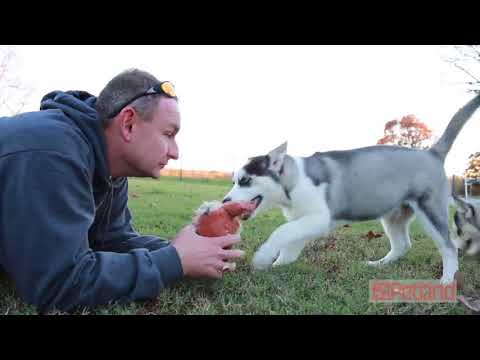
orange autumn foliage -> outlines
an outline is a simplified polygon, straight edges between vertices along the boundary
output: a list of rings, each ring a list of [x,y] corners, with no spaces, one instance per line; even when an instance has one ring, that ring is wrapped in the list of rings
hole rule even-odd
[[[428,148],[428,141],[431,140],[433,133],[431,129],[429,129],[427,125],[421,121],[414,115],[408,115],[401,118],[401,120],[395,119],[390,121],[385,124],[384,135],[376,144],[405,146],[412,148]]]

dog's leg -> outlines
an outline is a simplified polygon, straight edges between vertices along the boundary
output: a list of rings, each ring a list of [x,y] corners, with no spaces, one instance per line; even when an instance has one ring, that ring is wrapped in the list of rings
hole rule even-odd
[[[308,238],[304,240],[306,241],[301,241],[295,242],[281,249],[277,258],[272,265],[274,267],[288,264],[295,261],[299,256],[305,245],[309,243],[310,241],[316,238]]]
[[[390,241],[391,249],[385,257],[376,261],[368,261],[367,264],[373,266],[385,265],[397,260],[405,254],[411,247],[411,243],[409,235],[409,226],[413,216],[413,209],[410,207],[402,206],[381,219],[382,224],[386,234]]]
[[[308,241],[325,235],[330,229],[331,220],[329,214],[315,214],[308,215],[282,225],[273,232],[270,237],[259,249],[254,255],[252,262],[253,268],[257,270],[264,270],[270,268],[276,258],[275,266],[289,263],[297,259],[302,250]]]
[[[438,247],[442,257],[443,272],[442,273],[441,283],[446,284],[451,283],[454,279],[455,272],[458,270],[458,251],[454,244],[450,239],[448,225],[448,204],[447,200],[443,201],[434,201],[431,199],[429,200],[419,202],[418,217],[427,233],[432,237]]]

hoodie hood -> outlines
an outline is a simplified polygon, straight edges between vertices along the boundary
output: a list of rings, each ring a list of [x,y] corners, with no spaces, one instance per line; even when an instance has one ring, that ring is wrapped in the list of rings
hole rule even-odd
[[[40,110],[56,109],[61,111],[66,115],[66,119],[79,129],[88,140],[89,144],[92,146],[95,158],[95,168],[94,181],[109,181],[110,177],[107,161],[107,152],[105,136],[102,125],[94,105],[96,101],[96,97],[85,91],[54,91],[45,95],[41,101]]]

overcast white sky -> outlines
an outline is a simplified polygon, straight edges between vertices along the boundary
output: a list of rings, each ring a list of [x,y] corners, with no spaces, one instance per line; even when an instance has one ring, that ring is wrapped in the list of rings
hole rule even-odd
[[[125,69],[135,67],[150,72],[160,79],[174,81],[179,98],[182,117],[182,129],[178,136],[181,159],[170,163],[169,168],[216,170],[231,171],[243,164],[248,157],[263,154],[287,140],[290,155],[307,156],[317,151],[344,149],[373,145],[382,137],[385,122],[409,114],[414,114],[434,130],[435,134],[439,136],[456,110],[473,97],[458,82],[463,76],[456,69],[442,61],[441,54],[446,48],[437,46],[191,46],[10,46],[17,54],[17,71],[23,82],[35,89],[26,110],[37,110],[42,95],[53,90],[84,90],[96,95],[111,78]],[[480,150],[478,135],[480,131],[480,113],[476,113],[459,135],[446,161],[447,173],[461,174],[466,167],[468,155]]]

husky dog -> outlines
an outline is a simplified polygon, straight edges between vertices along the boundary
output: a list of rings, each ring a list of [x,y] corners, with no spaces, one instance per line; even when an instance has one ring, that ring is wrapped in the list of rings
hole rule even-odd
[[[454,214],[454,224],[452,234],[452,239],[458,248],[465,252],[465,254],[470,255],[480,256],[480,203],[468,202],[457,195],[455,191],[455,178],[453,175],[452,180],[452,197],[457,207],[457,209]]]
[[[441,254],[443,266],[442,283],[451,283],[458,268],[457,249],[449,237],[448,208],[450,197],[450,188],[444,169],[444,160],[460,130],[480,105],[480,95],[477,95],[454,115],[439,141],[427,151],[396,146],[374,146],[343,151],[318,152],[308,157],[293,157],[286,154],[287,142],[265,155],[253,157],[240,169],[234,172],[232,188],[224,198],[223,202],[249,200],[255,202],[256,208],[251,217],[275,206],[281,207],[287,222],[276,229],[254,255],[252,263],[254,269],[263,270],[295,261],[308,241],[324,236],[336,226],[357,221],[380,219],[391,245],[391,250],[385,257],[377,261],[368,261],[368,265],[383,265],[399,259],[411,246],[409,235],[409,225],[414,215],[418,216],[424,227],[436,243]]]

